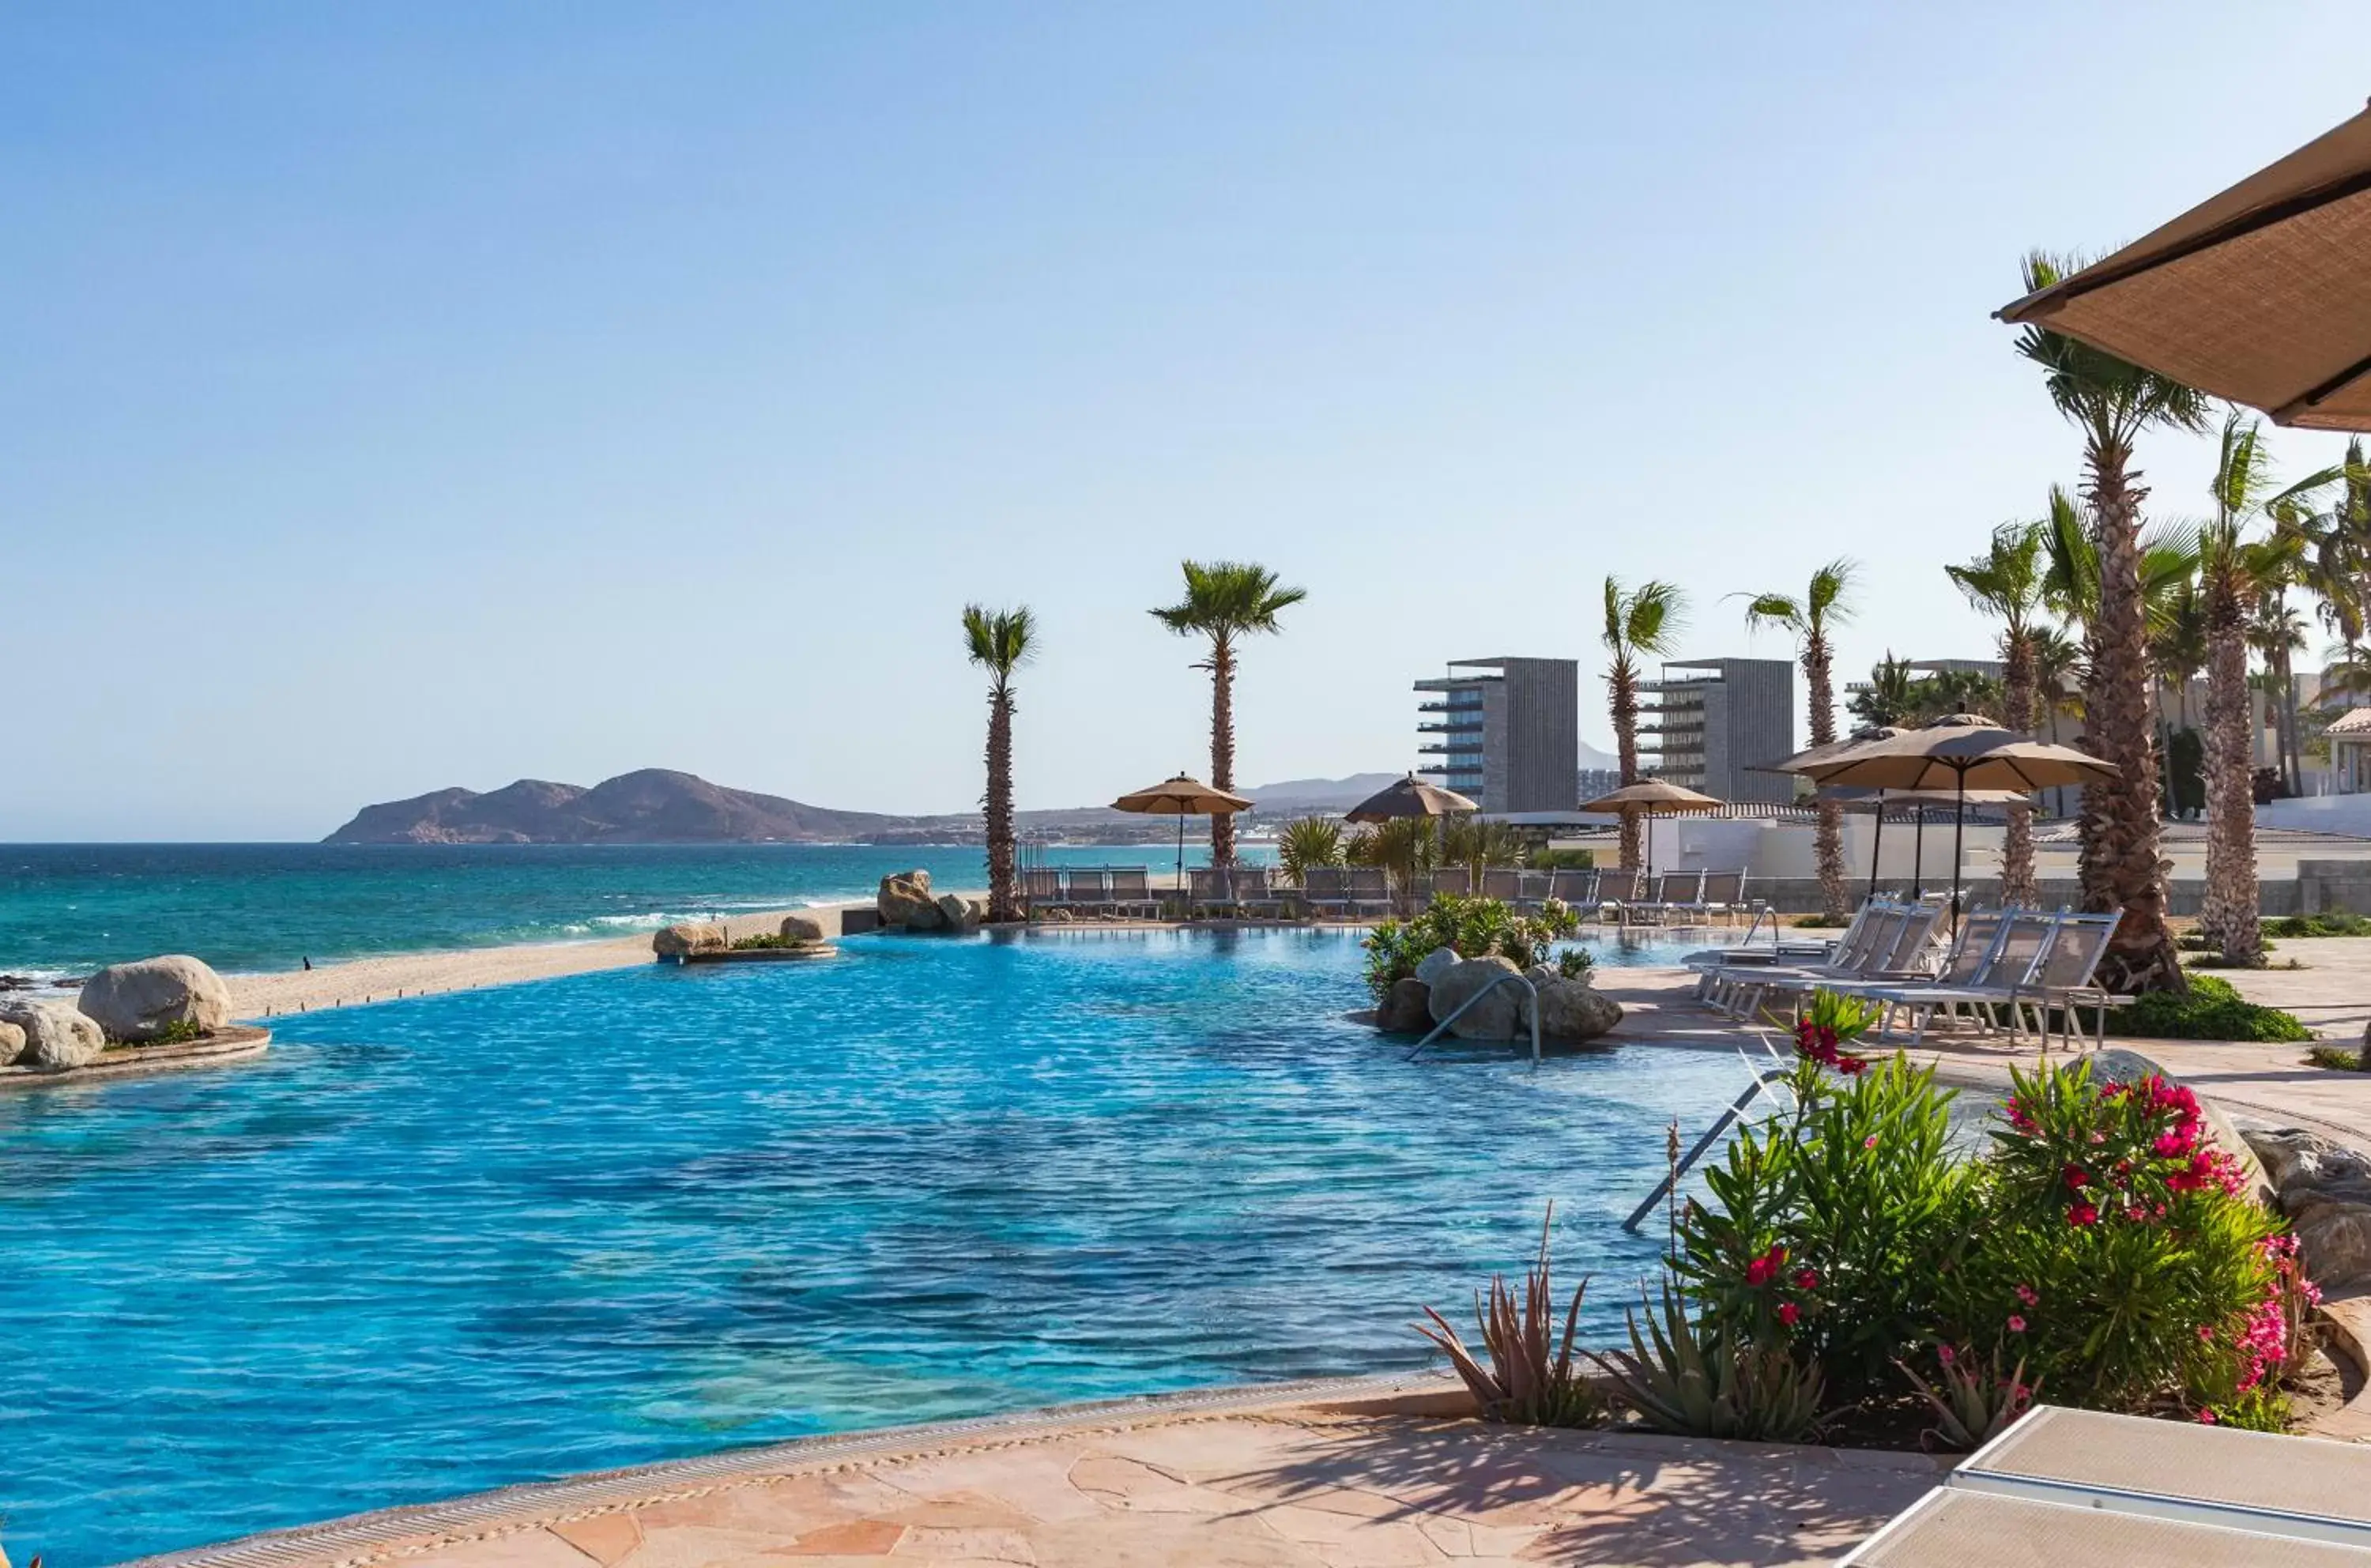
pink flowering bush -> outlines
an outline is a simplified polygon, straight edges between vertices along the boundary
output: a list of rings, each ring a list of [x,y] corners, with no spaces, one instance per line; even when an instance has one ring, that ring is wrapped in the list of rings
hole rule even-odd
[[[2129,1084],[2094,1083],[2087,1064],[2016,1075],[2004,1118],[1982,1153],[1952,1146],[1948,1092],[1900,1056],[1872,1064],[1846,1055],[1847,1033],[1798,1035],[1793,1106],[1741,1133],[1720,1162],[1705,1170],[1707,1201],[1687,1205],[1677,1227],[1671,1268],[1711,1332],[1754,1352],[1778,1351],[1820,1376],[1842,1403],[1914,1391],[1981,1428],[2016,1418],[2041,1385],[2054,1402],[2122,1411],[2177,1409],[2226,1424],[2277,1428],[2286,1418],[2282,1381],[2297,1366],[2313,1297],[2278,1218],[2249,1200],[2238,1162],[2215,1147],[2194,1095],[2154,1078]],[[1934,1361],[1937,1379],[1907,1370]]]
[[[2242,1425],[2277,1424],[2284,1410],[2276,1389],[2293,1343],[2283,1269],[2294,1251],[2274,1216],[2247,1200],[2238,1162],[2213,1146],[2194,1094],[2153,1077],[2128,1083],[2094,1083],[2088,1064],[2017,1076],[1984,1173],[1986,1222],[1949,1290],[1950,1329],[1972,1343],[2023,1358],[2059,1401],[2134,1410],[2171,1400]]]

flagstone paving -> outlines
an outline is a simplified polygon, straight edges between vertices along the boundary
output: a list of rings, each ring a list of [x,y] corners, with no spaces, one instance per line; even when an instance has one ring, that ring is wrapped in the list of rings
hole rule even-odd
[[[1945,1464],[1924,1455],[1701,1442],[1634,1435],[1497,1427],[1471,1420],[1382,1413],[1371,1404],[1302,1404],[1103,1421],[1023,1433],[918,1439],[916,1447],[804,1465],[753,1454],[747,1474],[670,1481],[665,1467],[648,1473],[648,1493],[572,1508],[564,1488],[492,1523],[405,1536],[360,1551],[325,1539],[317,1556],[276,1541],[268,1561],[285,1565],[399,1562],[425,1568],[897,1568],[911,1564],[1024,1563],[1050,1568],[1391,1568],[1402,1564],[1556,1564],[1655,1567],[1829,1563],[1934,1483]]]

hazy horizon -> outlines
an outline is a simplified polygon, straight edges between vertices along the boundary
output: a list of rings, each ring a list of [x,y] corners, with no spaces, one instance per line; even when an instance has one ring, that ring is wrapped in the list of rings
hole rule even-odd
[[[1988,657],[1995,637],[1940,572],[2076,474],[2078,445],[1990,312],[2013,296],[2024,250],[2100,251],[2156,225],[2359,109],[2353,9],[2306,4],[2247,18],[2190,4],[1944,12],[1869,6],[1600,10],[1545,5],[896,8],[723,3],[691,11],[18,5],[0,19],[13,85],[3,121],[0,486],[13,598],[0,639],[21,678],[0,841],[308,840],[367,803],[533,777],[586,783],[653,764],[823,806],[920,815],[977,799],[984,704],[956,628],[965,602],[1034,605],[1043,652],[1020,680],[1018,796],[1030,807],[1085,804],[1208,759],[1208,677],[1146,611],[1176,597],[1180,557],[1258,559],[1311,596],[1242,655],[1239,779],[1398,772],[1417,761],[1413,683],[1454,659],[1516,653],[1581,660],[1584,741],[1610,750],[1594,635],[1599,579],[1672,578],[1695,602],[1684,654],[1787,656],[1725,594],[1794,587],[1837,554],[1865,562],[1861,617],[1839,640],[1840,682],[1881,657]],[[2209,441],[2154,433],[2139,453],[2156,517],[2203,513]],[[2273,448],[2289,474],[2331,460],[2338,440],[2281,431]]]

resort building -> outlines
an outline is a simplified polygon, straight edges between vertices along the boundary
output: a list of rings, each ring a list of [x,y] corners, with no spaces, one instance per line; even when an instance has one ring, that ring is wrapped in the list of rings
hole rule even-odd
[[[1579,672],[1575,660],[1503,657],[1450,662],[1445,676],[1417,681],[1420,773],[1476,801],[1485,814],[1499,817],[1570,817],[1579,800]]]
[[[1641,772],[1729,801],[1785,803],[1794,798],[1793,778],[1752,770],[1795,753],[1795,664],[1787,660],[1719,659],[1665,663],[1660,680],[1640,685],[1645,703],[1638,726]]]

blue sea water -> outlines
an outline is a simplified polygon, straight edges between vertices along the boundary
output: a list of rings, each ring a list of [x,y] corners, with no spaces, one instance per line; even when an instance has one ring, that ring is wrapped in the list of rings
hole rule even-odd
[[[1286,930],[850,940],[843,958],[798,967],[639,968],[287,1019],[267,1058],[207,1073],[0,1095],[0,1198],[10,1351],[0,1362],[0,1505],[11,1553],[74,1568],[404,1501],[800,1435],[1201,1384],[1416,1366],[1428,1353],[1406,1325],[1426,1302],[1463,1318],[1477,1284],[1525,1263],[1551,1198],[1566,1278],[1594,1271],[1587,1326],[1602,1343],[1659,1242],[1615,1227],[1660,1170],[1665,1124],[1700,1125],[1741,1081],[1733,1058],[1645,1046],[1552,1058],[1536,1071],[1501,1047],[1420,1058],[1342,1017],[1363,1001],[1354,933]]]
[[[301,961],[622,935],[687,917],[860,897],[873,892],[883,875],[920,866],[943,887],[977,888],[987,884],[979,848],[792,845],[655,846],[352,846],[260,845],[0,845],[0,972],[52,976],[166,951],[191,952],[226,971],[296,968]],[[1053,864],[1174,866],[1171,847],[1136,846],[1122,848],[1061,847],[1044,851]],[[1187,864],[1208,863],[1208,846],[1187,844]]]

